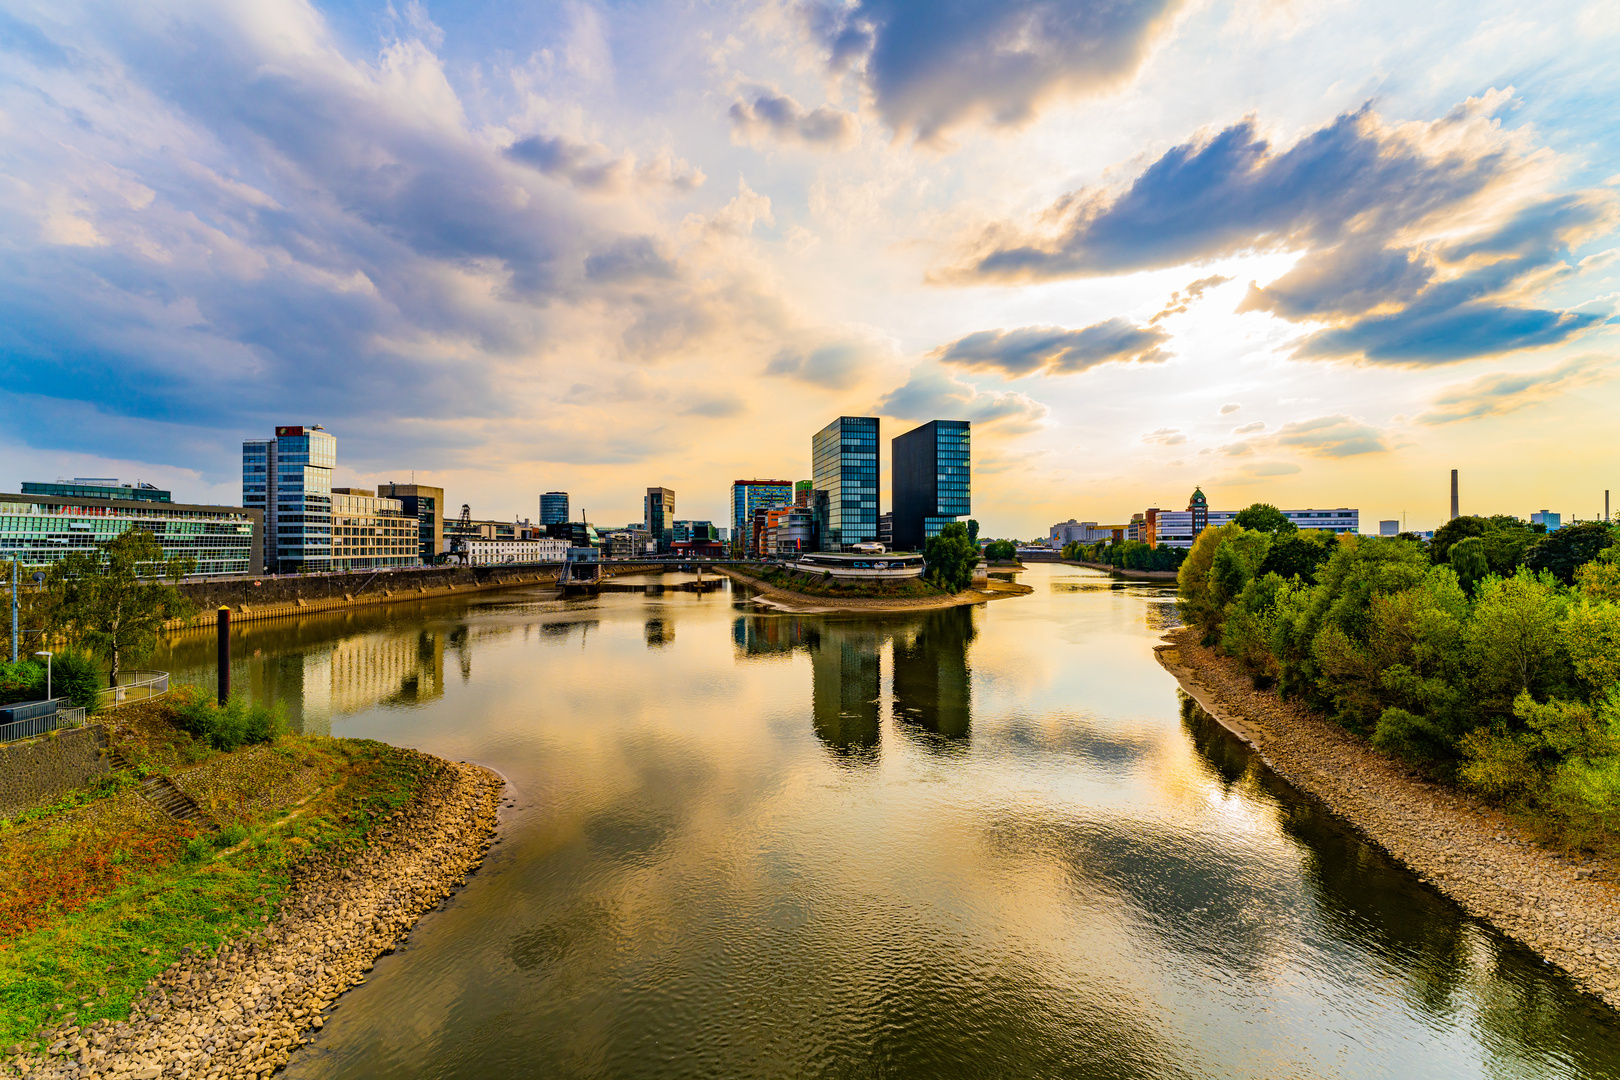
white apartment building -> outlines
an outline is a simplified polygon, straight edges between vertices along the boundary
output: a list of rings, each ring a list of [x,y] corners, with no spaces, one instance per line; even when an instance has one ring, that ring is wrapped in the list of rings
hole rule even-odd
[[[490,539],[474,537],[466,540],[468,564],[474,566],[526,563],[561,563],[565,560],[570,541],[558,538],[520,539]]]

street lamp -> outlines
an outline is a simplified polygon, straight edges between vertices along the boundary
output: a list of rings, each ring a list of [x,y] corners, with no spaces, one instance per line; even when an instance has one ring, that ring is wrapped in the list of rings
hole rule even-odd
[[[46,651],[39,651],[33,655],[47,658],[47,696],[46,700],[52,700],[52,686],[51,682],[52,662],[52,652]]]

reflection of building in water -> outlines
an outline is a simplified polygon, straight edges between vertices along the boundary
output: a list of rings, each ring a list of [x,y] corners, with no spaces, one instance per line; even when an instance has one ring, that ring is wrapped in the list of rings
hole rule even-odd
[[[897,635],[894,646],[893,677],[894,712],[897,717],[948,737],[965,737],[969,731],[971,712],[971,679],[966,650],[974,635],[972,607],[960,606],[926,613],[909,640]]]
[[[661,648],[674,642],[675,636],[675,626],[673,620],[667,620],[659,618],[652,618],[645,621],[644,629],[646,645],[650,649]]]
[[[734,618],[732,630],[734,646],[741,651],[742,657],[751,659],[772,658],[787,658],[796,649],[807,648],[809,643],[805,620],[796,616],[770,615],[747,615]]]
[[[415,634],[374,634],[345,639],[339,642],[328,655],[330,667],[329,684],[332,715],[341,716],[358,712],[379,703],[417,703],[436,699],[443,694],[443,646],[439,634],[429,629]],[[306,679],[306,695],[310,688]]]
[[[876,633],[824,623],[811,638],[813,719],[816,733],[830,748],[844,753],[877,746],[879,740],[880,654],[881,637]]]

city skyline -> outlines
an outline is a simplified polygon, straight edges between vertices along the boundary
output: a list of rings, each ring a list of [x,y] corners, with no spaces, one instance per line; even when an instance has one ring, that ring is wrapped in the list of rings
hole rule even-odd
[[[939,417],[975,427],[974,515],[1000,535],[1040,537],[1054,519],[1120,519],[1201,486],[1225,504],[1348,505],[1425,530],[1448,517],[1447,471],[1462,469],[1462,512],[1595,518],[1620,462],[1605,433],[1616,404],[1620,151],[1607,126],[1620,17],[1600,3],[1529,10],[1505,3],[1303,8],[1283,3],[1151,0],[1110,21],[1077,0],[953,8],[921,27],[923,5],[893,2],[556,5],[523,11],[270,1],[255,5],[19,8],[0,99],[8,131],[3,308],[7,337],[0,490],[60,475],[141,477],[194,505],[236,502],[241,443],[287,423],[321,424],[346,439],[334,486],[428,483],[492,516],[533,513],[537,494],[568,490],[595,522],[633,522],[649,482],[681,491],[683,517],[730,522],[729,486],[738,476],[807,477],[806,437],[833,415],[875,416],[892,436]],[[880,489],[892,491],[888,446],[880,446]]]

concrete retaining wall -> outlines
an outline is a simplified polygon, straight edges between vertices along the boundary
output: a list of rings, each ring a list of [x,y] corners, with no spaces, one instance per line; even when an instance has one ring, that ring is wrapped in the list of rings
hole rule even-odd
[[[105,729],[98,723],[86,727],[60,730],[52,734],[0,746],[0,818],[10,818],[30,807],[46,803],[110,770]]]

